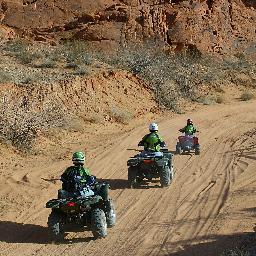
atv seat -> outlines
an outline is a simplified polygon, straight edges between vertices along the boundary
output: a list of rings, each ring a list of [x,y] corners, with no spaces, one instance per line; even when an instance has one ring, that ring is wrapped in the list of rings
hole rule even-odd
[[[140,155],[138,156],[143,157],[147,157],[154,158],[152,157],[157,158],[162,158],[163,156],[163,152],[146,151],[142,151]]]

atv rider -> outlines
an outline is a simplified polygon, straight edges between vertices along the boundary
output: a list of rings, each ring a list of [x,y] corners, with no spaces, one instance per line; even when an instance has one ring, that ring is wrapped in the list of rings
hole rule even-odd
[[[184,135],[192,135],[196,132],[197,132],[196,128],[193,126],[193,122],[192,119],[188,118],[190,119],[187,119],[187,125],[183,128],[179,130],[181,132],[186,134]]]
[[[74,190],[72,182],[75,177],[79,177],[79,182],[81,185],[85,185],[88,183],[86,182],[93,183],[94,178],[96,177],[92,176],[90,170],[86,168],[84,168],[85,156],[83,152],[75,152],[72,157],[72,161],[74,165],[67,168],[61,176],[61,181],[63,182],[62,187],[65,191],[70,191]],[[91,185],[92,184],[87,184],[89,185]]]
[[[187,119],[187,125],[183,128],[179,130],[180,132],[185,133],[186,136],[193,136],[194,143],[194,145],[198,145],[199,144],[198,142],[198,138],[192,135],[194,135],[194,133],[198,132],[196,128],[194,127],[192,119],[188,118],[190,119]]]
[[[155,153],[156,156],[162,156],[162,152],[160,152],[161,147],[166,147],[166,144],[162,138],[158,133],[158,126],[156,123],[152,123],[149,125],[149,129],[150,133],[144,136],[140,142],[139,141],[138,146],[144,146],[144,152],[142,152],[142,155],[149,153],[147,152]]]
[[[86,194],[88,196],[96,194],[102,196],[103,200],[106,201],[108,200],[108,193],[109,185],[105,183],[100,183],[96,182],[96,177],[91,174],[90,170],[84,167],[85,159],[85,154],[81,151],[73,153],[72,160],[74,165],[67,168],[61,176],[62,188],[59,192],[58,198],[61,198],[71,194],[74,195],[78,195],[82,196]]]

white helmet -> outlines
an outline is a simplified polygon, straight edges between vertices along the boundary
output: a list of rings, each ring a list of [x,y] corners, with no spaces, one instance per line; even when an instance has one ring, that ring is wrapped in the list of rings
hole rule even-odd
[[[149,129],[152,133],[154,131],[158,131],[158,125],[156,123],[152,123],[149,125]]]

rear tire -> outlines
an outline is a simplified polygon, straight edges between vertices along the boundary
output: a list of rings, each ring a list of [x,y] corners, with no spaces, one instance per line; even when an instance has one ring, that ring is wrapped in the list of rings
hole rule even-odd
[[[160,178],[160,182],[162,187],[166,187],[170,185],[170,178],[171,174],[170,167],[168,166],[163,166],[162,168],[161,166]]]
[[[96,239],[98,238],[102,238],[107,236],[107,222],[105,214],[103,210],[98,208],[94,209],[93,209],[91,213],[91,226],[93,235]]]
[[[62,218],[61,214],[53,210],[52,211],[48,218],[48,227],[50,232],[50,236],[53,241],[56,242],[63,242],[64,240],[64,231],[63,227]]]
[[[197,147],[195,149],[195,155],[200,155],[200,149],[201,148]]]
[[[138,186],[137,175],[137,168],[133,166],[130,166],[128,169],[128,182],[129,188],[136,188]]]
[[[114,226],[115,226],[116,222],[116,212],[114,204],[112,200],[110,198],[108,202],[110,204],[107,206],[108,210],[106,214],[106,219],[108,228],[110,228]]]
[[[182,148],[178,145],[176,145],[176,154],[181,155],[182,153]]]

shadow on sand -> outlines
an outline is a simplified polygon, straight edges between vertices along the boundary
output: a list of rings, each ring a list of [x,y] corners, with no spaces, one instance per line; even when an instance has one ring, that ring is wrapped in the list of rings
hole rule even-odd
[[[128,180],[122,179],[96,179],[100,182],[105,182],[109,184],[110,185],[110,189],[112,190],[121,189],[127,189],[128,187]]]
[[[18,223],[9,221],[1,221],[0,224],[0,240],[1,242],[12,243],[24,243],[47,244],[51,244],[54,242],[50,239],[49,235],[48,228],[39,225]],[[82,238],[78,238],[66,239],[63,243],[71,243],[88,242],[95,239],[92,237],[86,237]]]
[[[159,246],[159,254],[164,253],[164,255],[173,256],[218,256],[222,253],[227,250],[238,248],[239,250],[249,252],[248,255],[252,256],[256,255],[256,232],[247,232],[245,233],[239,233],[231,235],[212,235],[200,237],[194,240],[185,240],[172,243],[167,243]],[[178,249],[175,248],[179,248],[177,252],[171,252]],[[238,255],[237,253],[233,255]]]

